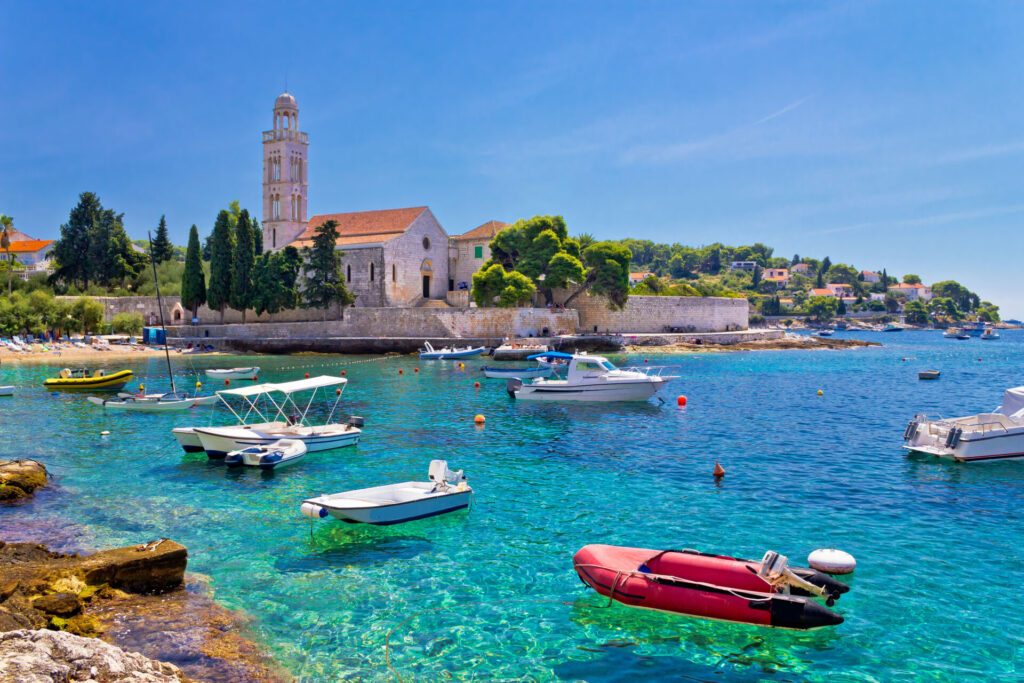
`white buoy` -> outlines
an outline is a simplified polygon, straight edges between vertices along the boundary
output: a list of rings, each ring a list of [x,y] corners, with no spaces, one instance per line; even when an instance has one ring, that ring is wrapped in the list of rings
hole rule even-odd
[[[101,436],[108,436],[110,433],[110,431],[106,430],[102,431],[100,433]]]
[[[326,509],[320,506],[310,503],[303,503],[300,508],[302,514],[312,519],[317,519],[326,517],[328,513]]]
[[[808,562],[809,566],[819,571],[831,574],[848,574],[853,572],[856,567],[856,559],[850,554],[834,548],[828,549],[818,549],[810,553],[808,557]]]

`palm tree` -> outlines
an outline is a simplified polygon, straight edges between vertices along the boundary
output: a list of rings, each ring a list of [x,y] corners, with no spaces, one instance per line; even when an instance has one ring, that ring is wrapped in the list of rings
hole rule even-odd
[[[8,289],[9,297],[12,292],[12,279],[13,263],[11,259],[10,244],[11,246],[11,238],[13,234],[13,218],[5,214],[0,214],[0,244],[0,248],[2,248],[7,252]]]
[[[591,233],[585,232],[576,236],[576,240],[579,242],[581,252],[591,245],[596,241],[594,237]]]

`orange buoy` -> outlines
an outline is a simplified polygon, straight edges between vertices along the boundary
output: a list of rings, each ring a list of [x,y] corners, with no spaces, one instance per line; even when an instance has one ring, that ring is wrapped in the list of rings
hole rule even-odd
[[[716,461],[713,471],[713,476],[717,479],[725,476],[725,469]]]
[[[474,418],[474,422],[477,424],[484,424],[486,420],[485,416],[481,414],[477,414]]]
[[[475,381],[473,386],[475,387],[473,388],[480,388],[481,385],[479,381]]]
[[[404,374],[404,370],[400,368],[398,371],[399,376]]]
[[[341,394],[342,393],[340,388],[337,388],[335,394],[336,392],[336,395],[340,396]]]
[[[225,385],[230,385],[230,379],[227,379],[227,377],[224,381]]]
[[[304,375],[304,377],[308,379],[310,376],[308,372],[307,371]]]
[[[347,371],[346,370],[342,370],[340,374],[344,377],[345,376],[347,375]]]
[[[680,407],[685,407],[687,404],[687,397],[684,395],[679,395],[677,398],[677,405]]]
[[[414,373],[418,373],[419,372],[419,368],[417,367],[414,368]]]

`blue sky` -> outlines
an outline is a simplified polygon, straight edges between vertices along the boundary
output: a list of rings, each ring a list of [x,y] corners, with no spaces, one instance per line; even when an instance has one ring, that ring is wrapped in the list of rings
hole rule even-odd
[[[0,208],[33,236],[54,237],[81,190],[97,191],[106,205],[124,212],[130,234],[141,237],[165,213],[178,243],[193,222],[208,233],[217,211],[233,198],[260,211],[261,131],[270,127],[272,102],[286,84],[299,100],[301,127],[310,133],[310,213],[429,205],[449,233],[461,232],[493,218],[509,221],[543,212],[564,214],[572,232],[695,244],[767,242],[781,255],[804,254],[897,274],[917,272],[927,281],[956,278],[1017,317],[1024,317],[1024,281],[1019,277],[1024,249],[1024,4],[947,2],[655,2],[127,3],[0,3]]]

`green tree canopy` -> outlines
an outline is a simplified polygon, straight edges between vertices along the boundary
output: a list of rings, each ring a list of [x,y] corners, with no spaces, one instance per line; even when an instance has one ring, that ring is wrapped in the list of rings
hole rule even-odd
[[[255,262],[254,279],[254,294],[252,306],[258,315],[265,312],[273,314],[281,311],[297,308],[300,304],[300,296],[297,285],[297,280],[302,264],[302,257],[295,247],[287,246],[282,251],[262,253]]]
[[[929,314],[928,307],[920,300],[908,301],[904,308],[904,316],[907,323],[922,325],[929,323]]]
[[[838,302],[834,297],[828,296],[813,296],[805,304],[805,312],[819,322],[827,322],[833,319],[837,313],[838,309]]]
[[[340,272],[340,253],[335,249],[339,233],[336,221],[329,220],[317,227],[311,246],[306,251],[306,275],[303,293],[305,307],[310,308],[322,308],[326,320],[326,311],[333,303],[343,307],[354,303],[355,298],[347,288]]]
[[[163,214],[159,221],[155,236],[151,246],[151,254],[153,259],[159,264],[171,260],[174,256],[174,248],[169,238],[168,229],[165,216]]]
[[[491,260],[482,267],[487,270],[492,263],[501,264],[507,272],[516,271],[528,277],[537,289],[542,292],[547,303],[553,302],[553,289],[567,287],[574,283],[580,283],[585,276],[578,242],[569,236],[562,216],[536,216],[530,219],[518,221],[497,233],[490,244]]]
[[[241,312],[243,324],[246,317],[246,310],[251,307],[253,295],[253,274],[256,257],[253,231],[248,211],[243,209],[236,223],[235,236],[234,255],[231,270],[231,290],[229,301],[230,307]]]
[[[905,274],[902,281],[906,284],[922,284],[921,276],[914,274]]]
[[[201,260],[201,249],[197,226],[192,225],[190,231],[181,283],[181,302],[184,307],[191,311],[192,317],[196,316],[198,308],[206,302],[206,282]]]
[[[211,250],[210,269],[210,276],[207,288],[207,305],[212,309],[220,312],[222,323],[224,309],[229,303],[231,292],[232,274],[231,276],[235,237],[229,212],[222,209],[218,214],[210,241]]]
[[[859,273],[855,268],[849,265],[840,263],[830,266],[827,272],[827,278],[829,283],[837,283],[850,284],[856,286],[859,282],[858,277]]]
[[[98,331],[103,321],[104,308],[102,304],[89,297],[81,296],[71,306],[69,312],[76,324],[78,329],[84,334],[94,333]]]

